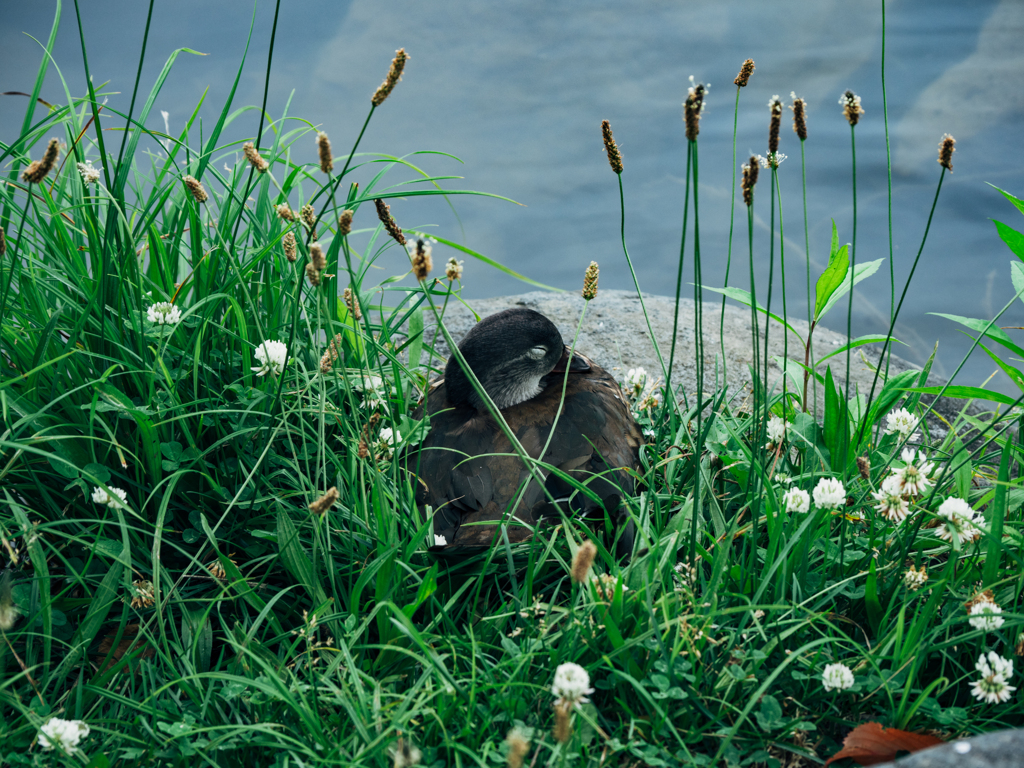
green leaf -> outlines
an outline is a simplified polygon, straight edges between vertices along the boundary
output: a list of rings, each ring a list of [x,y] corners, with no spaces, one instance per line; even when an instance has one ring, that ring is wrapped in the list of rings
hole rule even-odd
[[[158,483],[162,478],[162,467],[159,438],[157,430],[149,415],[151,411],[145,406],[140,407],[135,405],[130,398],[109,382],[100,380],[95,385],[102,402],[124,411],[134,419],[139,429],[139,434],[142,444],[142,453],[148,472],[153,483]]]
[[[983,344],[979,343],[979,345],[990,357],[1009,377],[1018,387],[1024,393],[1024,373],[1017,368],[1004,362]]]
[[[875,424],[883,415],[887,413],[890,409],[903,394],[903,388],[911,385],[918,375],[918,371],[905,371],[894,376],[890,376],[885,382],[881,391],[873,402],[866,421],[869,426]],[[865,439],[870,439],[870,433],[865,430]]]
[[[941,392],[944,396],[956,399],[983,399],[1011,406],[1018,405],[1018,398],[1014,398],[1001,393],[979,387],[963,386],[949,386],[944,389],[940,386],[918,387],[906,388],[904,391],[926,394],[939,395]]]
[[[710,286],[702,285],[702,289],[722,294],[739,302],[749,307],[753,304],[750,292],[744,289],[731,287],[719,288]],[[756,306],[756,310],[767,315],[781,324],[800,339],[801,343],[804,342],[803,338],[785,319],[774,313],[771,313],[758,302]]]
[[[782,716],[782,710],[781,706],[776,698],[769,694],[762,696],[760,710],[754,714],[758,724],[763,731],[768,732],[779,729],[785,725],[785,721]]]
[[[90,597],[88,610],[85,617],[79,625],[71,641],[71,650],[64,657],[50,679],[61,680],[78,661],[81,655],[92,642],[103,624],[112,605],[118,600],[119,584],[123,581],[125,569],[120,560],[115,560],[94,593]],[[127,553],[123,553],[122,559],[127,560]]]
[[[878,633],[879,626],[884,615],[884,611],[881,605],[878,595],[878,584],[875,561],[873,558],[870,562],[866,583],[865,596],[865,605],[869,623],[874,633]]]
[[[417,595],[414,602],[402,608],[402,612],[410,619],[422,603],[428,599],[437,589],[437,581],[438,565],[436,561],[424,577],[418,588]]]
[[[988,586],[995,585],[999,577],[999,565],[1003,546],[1002,541],[1003,525],[1007,510],[1007,494],[1009,479],[1010,460],[1013,450],[1013,440],[1006,440],[1001,456],[996,485],[995,497],[993,502],[986,511],[986,516],[989,528],[983,576],[983,585]]]
[[[1015,344],[1006,332],[992,322],[978,319],[943,313],[928,313],[937,316],[947,318],[983,335],[987,336],[1019,356],[1024,357],[1024,349]]]
[[[873,334],[856,338],[825,356],[816,361],[815,368],[827,360],[850,349],[872,343],[877,343],[884,342],[889,337],[885,334]],[[893,337],[892,341],[905,345],[903,342]]]
[[[564,292],[564,290],[543,284],[527,277],[479,253],[459,244],[441,237],[435,234],[430,236],[438,242],[472,257],[508,275],[528,284],[547,290],[558,292]],[[485,196],[495,197],[512,202],[516,202],[499,196],[467,191],[459,191],[445,190],[445,194],[477,194]],[[396,196],[408,196],[410,192],[403,192],[395,195],[381,194],[381,198]],[[431,194],[426,191],[416,194]]]
[[[832,469],[836,471],[842,471],[849,449],[849,419],[845,399],[838,390],[829,366],[826,370],[825,393],[824,432],[825,444],[830,454],[830,461]]]
[[[971,489],[971,483],[973,475],[973,466],[970,455],[966,450],[960,438],[954,434],[952,464],[954,471],[954,480],[958,496],[963,499],[967,499]]]
[[[312,562],[299,542],[297,530],[286,512],[282,511],[278,514],[277,523],[277,542],[283,565],[309,593],[315,605],[321,605],[328,601],[323,589],[314,577]]]
[[[1000,237],[1004,242],[1017,257],[1024,261],[1024,234],[1019,232],[997,220],[992,219],[994,224]]]
[[[998,191],[1024,214],[1024,200],[1013,195],[991,184],[988,184]]]
[[[814,320],[816,321],[823,315],[826,304],[842,283],[849,269],[849,262],[846,245],[839,249],[837,229],[833,219],[832,234],[829,263],[816,283]]]
[[[817,317],[821,317],[828,313],[833,306],[852,289],[850,275],[848,272],[841,285],[834,291]],[[877,271],[884,260],[879,259],[874,261],[859,264],[854,268],[852,285],[858,284],[863,280],[872,275]]]
[[[413,311],[409,318],[409,333],[411,340],[409,346],[409,370],[415,370],[419,365],[423,347],[423,331],[424,327],[423,312],[421,307]]]
[[[1024,302],[1024,277],[1024,265],[1017,262],[1011,262],[1011,278],[1016,294],[1017,298]]]

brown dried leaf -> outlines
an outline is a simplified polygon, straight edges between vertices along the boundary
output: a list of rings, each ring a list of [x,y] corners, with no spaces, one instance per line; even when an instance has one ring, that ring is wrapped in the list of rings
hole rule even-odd
[[[894,760],[900,752],[914,752],[943,743],[943,740],[931,735],[894,729],[886,729],[876,722],[869,722],[856,727],[844,739],[843,748],[826,762],[825,766],[843,758],[849,758],[861,766],[869,766]]]
[[[145,637],[139,639],[138,634],[140,628],[139,624],[129,624],[124,627],[121,640],[114,649],[111,657],[100,672],[105,672],[121,660],[126,653],[131,653],[138,658],[143,659],[155,657],[155,650],[147,641]],[[116,630],[112,630],[103,637],[98,648],[97,661],[103,660],[111,650],[116,634]],[[134,673],[138,672],[138,665],[130,662],[125,670]]]

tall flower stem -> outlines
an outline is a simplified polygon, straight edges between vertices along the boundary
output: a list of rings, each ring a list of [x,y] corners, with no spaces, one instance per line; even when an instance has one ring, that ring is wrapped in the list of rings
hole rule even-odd
[[[780,260],[780,267],[782,283],[782,290],[783,318],[788,318],[785,261],[785,244],[781,192],[781,188],[778,180],[776,167],[773,171],[773,180],[778,205]],[[783,326],[782,331],[784,339],[783,361],[788,365],[788,330]],[[783,397],[785,402],[788,383],[787,372],[783,371]]]
[[[703,392],[704,370],[703,319],[702,309],[703,305],[699,226],[699,170],[697,141],[691,141],[690,154],[692,158],[693,178],[694,224],[694,289],[695,311],[695,333],[694,342],[696,362],[696,436],[690,440],[693,446],[694,480],[694,502],[688,554],[690,561],[694,563],[698,518],[702,518],[703,506],[701,492],[703,441]]]
[[[807,194],[805,148],[806,139],[800,139],[803,220],[805,239],[806,290],[807,300],[807,313],[809,329],[808,336],[813,330],[814,293],[812,293],[811,268],[809,245],[809,228],[807,208]],[[813,386],[814,408],[812,412],[817,413],[817,379],[813,379]],[[812,350],[808,347],[805,364],[813,366],[814,362],[811,358]],[[807,376],[805,372],[805,389],[803,397],[803,410],[807,412],[807,403],[806,384]]]
[[[890,142],[887,113],[887,103],[885,73],[885,54],[886,32],[885,0],[881,0],[882,29],[881,36],[881,79],[883,106],[883,115],[886,145],[887,169],[887,190],[888,234],[890,278],[890,320],[893,320],[895,313],[895,291],[894,258],[892,212],[892,172]],[[892,349],[885,359],[886,376],[888,375],[889,363]],[[881,357],[878,365],[882,364]]]
[[[764,359],[762,371],[765,378],[763,383],[767,391],[767,378],[769,367],[769,340],[771,303],[773,290],[774,272],[775,218],[775,189],[777,181],[777,169],[770,164],[771,172],[770,195],[770,229],[768,286],[765,307],[766,311],[765,324]]]
[[[622,247],[638,297],[651,340],[666,382],[666,401],[671,400],[668,388],[669,370],[666,366],[661,350],[654,332],[631,258],[627,247],[625,235],[625,215],[624,192],[622,177],[621,173],[617,174],[620,200],[620,234]]]
[[[943,167],[940,176],[921,242],[899,300],[894,310],[888,331],[879,360],[883,358],[890,348],[895,324],[907,295],[911,281],[914,275],[927,240],[946,170]],[[880,373],[880,365],[876,367],[872,383],[866,403],[871,404]],[[856,444],[860,443],[867,425],[868,408],[867,407],[860,427]]]
[[[732,185],[730,199],[730,218],[725,275],[722,287],[728,287],[731,264],[731,252],[733,240],[736,181],[736,147],[738,123],[738,106],[741,87],[737,86],[734,110],[734,119],[732,143]],[[723,378],[727,380],[726,358],[724,344],[724,318],[726,302],[726,298],[724,294],[721,301],[720,318],[720,343],[723,365]]]
[[[684,260],[685,243],[688,221],[689,198],[693,142],[689,140],[687,148],[686,177],[684,195],[684,212],[678,262],[672,336],[669,362],[666,374],[666,407],[669,399],[675,400],[671,388],[671,378],[677,339],[680,299]]]
[[[749,272],[751,299],[751,315],[753,352],[752,357],[754,370],[752,383],[753,387],[751,411],[751,432],[750,461],[746,497],[749,501],[748,511],[751,516],[751,559],[749,572],[753,574],[757,548],[754,542],[760,504],[758,489],[760,482],[758,468],[763,446],[763,424],[761,399],[764,387],[760,365],[759,326],[756,295],[756,288],[753,253],[753,231],[754,227],[753,198],[747,207],[748,231]]]
[[[852,206],[852,236],[849,272],[851,284],[848,304],[847,323],[847,341],[845,383],[841,419],[849,419],[848,413],[850,392],[851,349],[850,344],[852,338],[852,312],[855,291],[857,227],[857,199],[855,125],[851,123]],[[840,459],[845,480],[849,453],[849,445],[843,447],[842,455]]]

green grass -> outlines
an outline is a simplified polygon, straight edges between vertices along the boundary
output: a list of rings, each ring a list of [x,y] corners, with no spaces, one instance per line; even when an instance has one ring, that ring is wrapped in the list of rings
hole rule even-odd
[[[629,393],[642,423],[656,437],[643,449],[637,493],[626,501],[641,531],[633,559],[620,564],[608,550],[611,532],[568,519],[518,546],[500,540],[486,553],[448,563],[431,555],[432,527],[413,502],[413,481],[395,458],[425,433],[414,406],[440,360],[416,332],[460,298],[457,280],[416,280],[374,268],[383,253],[399,247],[378,222],[372,200],[387,198],[400,225],[404,197],[467,194],[420,170],[416,158],[358,152],[375,113],[325,176],[313,151],[316,127],[289,114],[265,120],[228,102],[202,140],[195,119],[171,137],[143,128],[173,58],[155,86],[124,115],[99,106],[104,94],[71,95],[38,118],[30,108],[20,138],[0,148],[9,183],[0,188],[0,217],[8,249],[0,262],[0,533],[4,571],[0,592],[0,763],[32,765],[395,765],[395,747],[414,745],[424,766],[505,765],[508,732],[517,726],[532,740],[527,760],[536,765],[814,765],[836,752],[848,730],[864,721],[959,736],[1024,723],[1020,691],[1002,704],[984,704],[970,694],[978,655],[990,649],[1012,660],[1022,625],[1022,446],[1005,413],[983,418],[964,410],[944,437],[923,424],[920,445],[935,464],[933,487],[912,499],[909,518],[897,525],[881,516],[871,495],[901,462],[901,437],[884,432],[887,414],[900,406],[923,417],[923,374],[881,375],[871,394],[840,392],[825,361],[811,372],[825,403],[820,422],[800,408],[804,369],[792,360],[785,392],[758,386],[748,403],[715,391],[681,405],[682,392],[653,407],[643,384]],[[584,666],[596,691],[573,715],[569,739],[555,739],[551,686],[557,666],[570,662]],[[952,543],[939,537],[937,510],[947,497],[962,498],[981,513],[976,540]],[[852,288],[839,240],[810,300],[816,322]],[[276,214],[281,203],[312,206],[328,265],[318,288],[304,278],[311,228]],[[787,512],[782,494],[795,487],[811,492],[824,477],[844,480],[849,506]],[[51,717],[85,721],[92,731],[73,756],[42,750],[36,735]],[[235,160],[241,143],[220,143],[227,121],[257,126],[256,143],[270,168],[264,175]],[[971,627],[964,603],[989,588],[1005,622],[992,632]],[[21,172],[53,136],[65,143],[55,170],[39,185],[23,182]],[[267,338],[288,344],[289,361],[281,375],[257,375],[256,348]],[[976,346],[1017,347],[993,320],[956,318],[976,334]],[[575,584],[568,574],[578,547],[589,538],[599,549],[590,580]],[[826,693],[820,680],[826,665],[839,662],[853,669],[854,688]],[[784,450],[765,448],[767,420],[774,415],[790,422]],[[169,300],[183,313],[174,326],[151,323],[146,310]],[[481,255],[442,239],[439,251],[504,270]],[[908,565],[927,568],[927,585],[913,591],[904,582]],[[95,504],[96,488],[124,490],[125,504]],[[321,516],[308,507],[333,486],[339,500]],[[199,177],[210,198],[197,204],[181,180]],[[75,164],[90,161],[102,172],[98,183],[86,185]],[[348,286],[358,295],[363,318],[355,318],[339,295]],[[337,234],[339,213],[354,210],[353,233]],[[1024,236],[1000,224],[1007,245],[1024,251]],[[299,261],[286,259],[282,238],[297,237]],[[954,386],[945,394],[977,398],[986,392]],[[380,438],[384,428],[403,436],[393,449]],[[750,293],[727,287],[730,297],[756,305]],[[694,276],[700,285],[700,247],[694,242]],[[338,359],[320,369],[331,339]],[[1014,286],[1024,292],[1024,270],[1013,268]]]

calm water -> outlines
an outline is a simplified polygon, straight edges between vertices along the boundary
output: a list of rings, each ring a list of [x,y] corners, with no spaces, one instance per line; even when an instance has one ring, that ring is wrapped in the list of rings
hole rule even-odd
[[[324,127],[340,155],[355,136],[396,47],[405,46],[411,57],[404,80],[375,116],[361,150],[400,154],[426,149],[453,153],[465,162],[423,155],[415,161],[432,174],[465,176],[449,187],[484,190],[512,197],[524,206],[486,199],[454,198],[457,216],[440,199],[393,202],[393,213],[405,227],[436,225],[437,234],[455,239],[547,284],[576,290],[589,259],[600,262],[602,287],[632,287],[618,243],[618,191],[601,149],[599,120],[610,119],[626,159],[627,235],[643,290],[673,291],[683,200],[685,148],[681,111],[689,74],[712,84],[699,140],[702,251],[706,283],[721,284],[727,258],[734,78],[743,58],[754,57],[758,69],[740,98],[739,156],[766,152],[769,97],[794,91],[808,101],[810,137],[806,145],[812,266],[818,271],[826,258],[831,217],[845,242],[852,238],[850,132],[836,101],[846,87],[861,95],[866,113],[856,131],[858,170],[857,261],[888,258],[884,129],[882,117],[880,0],[657,2],[505,2],[450,0],[444,3],[375,1],[282,3],[268,109],[276,117],[291,96],[290,112]],[[987,182],[1024,196],[1024,165],[1020,162],[1024,119],[1024,4],[1018,0],[895,0],[887,5],[887,84],[893,164],[895,270],[900,287],[916,253],[938,177],[936,144],[947,130],[958,139],[953,175],[946,177],[933,229],[898,327],[902,355],[921,362],[939,340],[939,370],[950,374],[969,345],[953,323],[926,313],[941,312],[988,318],[1010,299],[1009,252],[997,237],[989,216],[1024,230],[1024,220]],[[180,57],[157,104],[150,126],[162,129],[160,110],[167,110],[172,131],[178,131],[207,87],[205,122],[211,126],[240,61],[252,12],[243,2],[157,1],[143,81],[146,92],[173,49],[185,46],[209,55]],[[93,0],[82,4],[93,80],[110,82],[111,106],[127,111],[146,15],[145,2]],[[0,91],[30,91],[41,49],[54,15],[52,3],[0,1]],[[799,146],[786,112],[780,151],[790,156],[780,169],[791,314],[806,312]],[[235,105],[260,104],[274,4],[263,1]],[[889,312],[888,266],[858,288],[854,334],[884,332]],[[75,95],[85,91],[73,5],[66,4],[55,58]],[[470,262],[464,274],[468,298],[518,292],[527,286]],[[762,183],[757,211],[758,286],[767,283],[768,185]],[[0,141],[15,139],[26,103],[23,97],[0,96]],[[977,356],[957,381],[978,385],[995,366]],[[235,136],[253,135],[258,119],[251,111],[234,124]],[[51,102],[65,100],[52,69],[41,95]],[[1000,323],[1024,326],[1024,308],[1019,302]],[[734,284],[747,286],[745,260],[734,263]],[[845,325],[845,304],[825,321],[834,328]],[[1001,373],[993,386],[1015,389]]]

